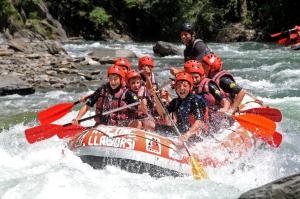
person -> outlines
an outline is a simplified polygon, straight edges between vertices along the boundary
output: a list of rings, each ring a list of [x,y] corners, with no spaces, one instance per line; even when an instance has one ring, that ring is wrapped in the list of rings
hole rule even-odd
[[[202,140],[200,137],[200,132],[205,133],[206,129],[205,129],[207,118],[207,108],[206,103],[203,97],[192,94],[193,84],[192,76],[188,73],[183,72],[178,74],[175,80],[175,90],[178,97],[173,99],[171,102],[166,105],[166,110],[167,108],[168,113],[174,113],[176,123],[179,130],[182,133],[179,138],[180,142],[179,145],[182,145],[182,143],[187,141],[192,142],[197,142]],[[166,117],[164,110],[159,100],[154,93],[154,101],[156,105],[157,112],[163,117]]]
[[[100,114],[106,111],[108,111],[116,108],[121,107],[126,105],[125,99],[126,89],[122,84],[124,80],[125,76],[124,70],[118,66],[113,65],[107,69],[108,83],[104,84],[93,93],[89,98],[84,106],[80,109],[78,114],[72,121],[73,124],[77,124],[81,117],[83,117],[88,110],[96,104],[96,114]],[[99,124],[111,125],[122,126],[127,126],[126,122],[128,122],[128,117],[127,110],[122,110],[112,114],[99,117],[95,117],[95,122],[96,122],[95,126]]]
[[[180,34],[181,40],[184,45],[186,45],[184,52],[184,62],[188,61],[189,60],[196,60],[201,61],[203,57],[207,54],[212,53],[211,49],[204,43],[204,41],[199,38],[196,37],[196,32],[194,26],[190,23],[183,23],[180,30]]]
[[[190,60],[185,63],[186,72],[192,75],[194,86],[194,90],[193,88],[195,94],[203,96],[206,101],[208,108],[209,117],[208,118],[209,124],[209,128],[208,132],[211,134],[218,132],[219,129],[224,128],[227,124],[227,118],[225,114],[229,109],[230,105],[230,101],[224,96],[215,82],[211,79],[205,77],[205,73],[201,63],[196,60]]]
[[[237,84],[232,74],[230,73],[226,70],[222,70],[222,61],[220,57],[218,55],[214,54],[208,54],[203,57],[202,64],[203,65],[206,77],[207,77],[213,80],[218,86],[224,94],[229,99],[231,104],[230,109],[226,112],[230,113],[234,113],[239,110],[238,109],[238,108],[246,93],[246,92],[242,87]]]
[[[297,33],[296,32],[297,36],[297,37],[294,38],[294,44],[291,45],[292,50],[293,49],[297,49],[297,51],[300,47],[300,26],[297,26],[297,24],[294,28]]]
[[[146,83],[146,77],[149,77],[151,81],[150,82],[155,89],[157,89],[157,82],[155,76],[153,72],[154,65],[154,61],[152,57],[147,55],[146,56],[140,57],[138,63],[138,68],[141,72],[140,74],[144,83]],[[148,87],[149,87],[149,85],[145,85]]]
[[[115,66],[118,66],[121,67],[124,71],[126,75],[129,70],[130,72],[131,67],[131,63],[128,61],[129,60],[123,57],[119,57],[121,58],[117,58],[114,63]],[[86,96],[81,96],[79,101],[82,103],[83,103],[92,95],[84,95]],[[126,82],[124,81],[123,81],[123,86],[127,87],[126,86]]]
[[[134,108],[129,109],[128,118],[130,122],[128,126],[146,130],[152,130],[156,127],[155,126],[154,120],[149,117],[149,115],[153,114],[153,105],[152,100],[146,88],[141,83],[142,79],[140,74],[134,70],[130,70],[126,75],[126,81],[128,89],[125,95],[125,102],[128,104],[134,103],[140,101],[141,101],[141,103],[138,107],[137,109],[133,107]]]
[[[119,67],[123,68],[124,72],[126,73],[130,71],[131,69],[131,63],[128,61],[129,60],[123,57],[119,57],[121,58],[117,58],[114,63],[114,65],[121,66]]]

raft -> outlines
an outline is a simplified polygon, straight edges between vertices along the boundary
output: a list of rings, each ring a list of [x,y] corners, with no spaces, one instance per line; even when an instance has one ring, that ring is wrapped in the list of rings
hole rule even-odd
[[[173,176],[178,176],[191,175],[191,166],[189,162],[189,158],[184,149],[179,149],[176,145],[172,138],[162,136],[156,133],[146,131],[129,127],[121,127],[100,125],[94,128],[86,130],[72,137],[69,143],[69,148],[86,163],[97,169],[102,169],[109,165],[113,165],[130,172],[137,173],[149,173],[152,177]],[[206,168],[207,166],[216,167],[223,166],[246,154],[251,149],[256,146],[257,137],[242,127],[236,120],[231,126],[223,130],[212,138],[207,139],[215,141],[202,142],[192,147],[198,149],[201,153],[196,152],[194,155]],[[240,105],[240,111],[263,106],[259,101],[247,94]],[[215,153],[222,153],[221,159],[219,154],[215,155]]]

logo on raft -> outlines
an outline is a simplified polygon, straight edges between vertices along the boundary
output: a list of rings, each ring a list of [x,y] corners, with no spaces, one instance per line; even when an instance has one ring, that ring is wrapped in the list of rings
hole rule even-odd
[[[112,138],[105,135],[101,132],[97,130],[91,130],[81,135],[78,138],[75,143],[75,147],[88,146],[101,146],[119,148],[128,149],[133,150],[135,147],[135,141],[133,138],[123,137],[114,137]]]

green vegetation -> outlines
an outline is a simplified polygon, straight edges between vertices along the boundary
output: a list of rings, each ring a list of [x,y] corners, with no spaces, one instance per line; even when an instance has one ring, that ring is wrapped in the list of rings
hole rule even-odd
[[[206,39],[214,39],[217,32],[229,24],[236,23],[241,23],[247,27],[259,30],[265,34],[290,28],[300,23],[297,18],[298,15],[299,1],[285,0],[266,0],[262,1],[248,0],[103,0],[99,1],[85,0],[62,0],[58,1],[42,0],[2,0],[0,3],[0,28],[2,29],[9,26],[12,21],[20,26],[28,24],[27,20],[45,20],[45,15],[41,11],[39,5],[42,1],[46,4],[50,12],[63,26],[69,36],[82,36],[88,39],[100,39],[104,37],[108,30],[113,30],[119,33],[124,33],[130,35],[137,40],[178,40],[178,30],[181,24],[185,21],[194,22],[199,33],[205,35]],[[41,25],[38,29],[48,35],[51,34],[51,30],[41,30]],[[36,26],[37,22],[28,21],[32,26]]]

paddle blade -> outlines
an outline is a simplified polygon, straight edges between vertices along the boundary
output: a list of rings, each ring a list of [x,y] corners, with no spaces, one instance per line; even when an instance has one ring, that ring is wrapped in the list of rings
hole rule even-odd
[[[245,113],[250,113],[263,116],[275,122],[281,122],[282,118],[282,114],[281,111],[275,108],[263,107],[257,107],[259,108],[254,108],[242,111],[240,112]]]
[[[233,115],[233,119],[234,117],[240,124],[242,126],[246,129],[251,132],[256,136],[260,138],[267,138],[273,136],[274,132],[275,132],[276,126],[275,122],[269,119],[262,116],[248,113],[249,114],[237,115]]]
[[[285,38],[284,38],[279,40],[276,42],[279,44],[283,44],[289,39]]]
[[[69,125],[71,126],[67,126],[60,129],[58,133],[57,131],[57,135],[60,139],[65,138],[71,137],[87,129],[88,128],[78,125]]]
[[[37,126],[32,128],[26,129],[25,132],[25,136],[27,140],[30,144],[34,143],[38,141],[44,140],[50,138],[56,134],[62,126],[53,124],[47,124],[45,125]]]
[[[48,124],[59,119],[68,113],[74,107],[74,103],[63,103],[51,107],[40,112],[39,112],[37,117],[41,124]]]
[[[197,180],[202,179],[208,179],[208,176],[205,170],[204,171],[204,167],[192,156],[190,156],[191,163],[192,167],[192,172],[193,178]]]
[[[267,141],[268,144],[276,148],[278,148],[280,145],[282,141],[282,134],[276,131],[275,131],[272,137],[272,139]]]
[[[279,36],[283,33],[280,32],[279,33],[275,33],[270,36],[273,38]]]

